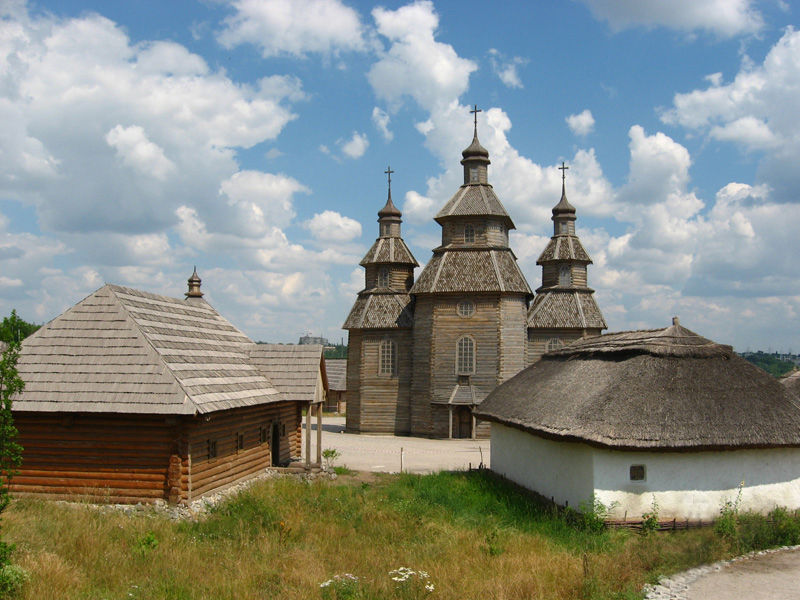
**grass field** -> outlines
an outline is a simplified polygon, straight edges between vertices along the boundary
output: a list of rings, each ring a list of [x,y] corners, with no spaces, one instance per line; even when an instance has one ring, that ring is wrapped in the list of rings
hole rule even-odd
[[[367,484],[350,475],[334,481],[306,482],[287,477],[263,481],[219,506],[200,522],[174,522],[158,512],[130,515],[80,505],[17,499],[3,516],[3,536],[18,545],[13,560],[31,575],[17,597],[29,599],[286,599],[403,598],[496,599],[639,598],[642,585],[659,575],[724,557],[739,548],[710,529],[643,536],[629,531],[597,529],[573,515],[558,514],[485,472],[426,475],[385,475]]]

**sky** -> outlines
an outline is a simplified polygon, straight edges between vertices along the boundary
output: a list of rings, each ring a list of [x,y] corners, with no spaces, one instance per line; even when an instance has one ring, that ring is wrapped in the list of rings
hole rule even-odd
[[[440,227],[431,219],[462,184],[461,151],[472,141],[472,105],[478,105],[478,137],[490,153],[489,179],[515,224],[510,243],[533,290],[541,284],[541,269],[535,262],[553,231],[550,210],[560,198],[562,160],[567,164],[567,196],[578,212],[577,232],[593,259],[588,279],[611,331],[666,327],[677,314],[685,327],[740,350],[800,351],[800,234],[800,31],[795,31],[800,5],[784,0],[591,0],[488,3],[474,0],[370,3],[340,0],[57,0],[0,0],[0,316],[14,309],[26,320],[45,323],[108,282],[180,298],[196,265],[207,300],[255,341],[293,342],[306,333],[347,340],[341,326],[365,280],[359,261],[378,235],[377,214],[387,197],[386,168],[392,165],[392,197],[403,213],[403,237],[423,267],[440,241]]]

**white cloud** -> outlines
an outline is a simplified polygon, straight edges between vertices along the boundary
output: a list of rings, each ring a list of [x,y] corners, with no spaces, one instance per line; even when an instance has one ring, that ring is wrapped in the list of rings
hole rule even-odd
[[[661,117],[665,123],[682,126],[695,133],[706,133],[713,139],[734,143],[745,152],[755,151],[764,152],[759,171],[760,180],[769,182],[778,201],[796,201],[796,191],[800,185],[800,172],[796,167],[796,158],[800,151],[800,121],[796,118],[797,92],[800,87],[800,33],[789,28],[770,50],[760,65],[746,57],[739,72],[730,83],[724,85],[720,77],[714,77],[709,87],[675,95],[672,108],[662,112]]]
[[[321,213],[315,214],[312,218],[304,223],[304,226],[311,231],[312,235],[317,239],[324,242],[345,242],[350,241],[360,236],[362,231],[361,224],[353,219],[344,216],[334,211],[326,210]]]
[[[510,59],[506,59],[497,49],[493,48],[489,50],[489,57],[493,72],[496,74],[503,84],[512,89],[521,89],[524,87],[518,73],[518,67],[526,65],[528,60],[521,57],[514,57]]]
[[[212,72],[202,58],[171,42],[144,42],[134,45],[120,27],[102,16],[91,14],[81,18],[60,20],[50,17],[0,21],[0,69],[4,74],[0,88],[0,117],[6,127],[0,139],[0,194],[34,205],[42,228],[51,231],[107,231],[136,234],[162,229],[175,222],[174,210],[182,204],[196,205],[201,213],[218,211],[217,192],[220,182],[238,171],[234,150],[275,138],[294,116],[285,103],[303,98],[298,80],[280,76],[264,77],[254,87],[235,83],[222,72]]]
[[[351,138],[347,140],[339,140],[338,143],[344,155],[353,159],[357,159],[363,156],[369,146],[369,142],[366,134],[354,132]]]
[[[258,46],[265,58],[282,54],[301,56],[311,53],[335,54],[340,51],[356,51],[365,49],[363,30],[358,13],[337,0],[235,0],[231,3],[237,12],[224,20],[225,27],[216,37],[222,45],[228,48],[247,43]]]
[[[373,107],[372,119],[375,126],[380,132],[383,137],[386,141],[391,141],[394,137],[392,132],[389,129],[390,118],[389,114],[378,107]]]
[[[310,193],[309,189],[290,177],[255,171],[239,171],[220,184],[220,195],[226,198],[227,204],[234,211],[227,211],[231,216],[230,222],[217,222],[218,231],[243,235],[249,237],[258,237],[263,235],[271,228],[281,229],[289,225],[295,215],[293,204],[293,196],[297,193]]]
[[[429,107],[442,103],[448,103],[466,91],[470,73],[478,68],[474,62],[459,57],[451,46],[434,40],[439,21],[432,2],[422,1],[407,5],[393,11],[378,7],[371,11],[379,33],[390,41],[389,51],[381,53],[379,61],[374,64],[368,74],[369,81],[378,96],[395,106],[402,102],[403,96],[410,96],[422,106]]]
[[[581,113],[569,115],[565,120],[572,132],[577,135],[582,136],[586,136],[594,130],[595,120],[590,110],[585,108]]]
[[[613,30],[620,30],[637,26],[654,27],[659,26],[688,32],[699,30],[705,30],[722,37],[727,37],[758,32],[764,25],[762,16],[753,6],[752,0],[673,0],[666,2],[659,0],[582,0],[590,9],[597,19],[607,21]]]
[[[165,155],[163,149],[149,140],[141,127],[137,126],[124,127],[118,124],[106,134],[105,139],[108,144],[115,149],[122,162],[145,176],[151,176],[159,180],[164,180],[175,169],[175,165]]]

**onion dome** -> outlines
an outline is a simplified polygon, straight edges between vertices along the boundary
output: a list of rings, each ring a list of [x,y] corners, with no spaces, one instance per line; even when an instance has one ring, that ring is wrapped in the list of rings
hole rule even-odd
[[[201,280],[198,275],[195,266],[192,274],[188,280],[188,291],[184,294],[188,298],[200,298],[204,295],[201,290]]]

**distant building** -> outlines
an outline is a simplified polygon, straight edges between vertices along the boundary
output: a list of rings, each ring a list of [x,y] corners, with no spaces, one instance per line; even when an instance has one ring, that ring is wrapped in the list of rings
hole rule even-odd
[[[561,200],[553,210],[554,236],[539,261],[543,268],[543,284],[534,297],[509,244],[509,231],[516,227],[488,180],[489,153],[478,141],[476,118],[472,143],[462,153],[464,182],[434,218],[441,227],[441,242],[415,282],[414,269],[418,264],[401,237],[402,214],[391,201],[391,168],[386,205],[378,212],[379,236],[360,264],[365,268],[365,284],[342,328],[349,330],[347,374],[347,430],[352,432],[408,434],[446,438],[486,437],[489,432],[488,423],[477,423],[472,412],[494,388],[520,371],[548,348],[559,347],[576,338],[598,334],[607,326],[587,284],[586,268],[592,262],[575,234],[575,208],[568,203],[563,185]]]
[[[346,388],[347,359],[332,359],[326,358],[325,361],[329,384],[329,391],[325,406],[325,411],[341,413],[346,411],[346,407],[345,393]]]
[[[731,347],[714,343],[681,326],[675,318],[673,326],[659,330],[612,333],[580,340],[547,355],[493,391],[476,411],[479,418],[491,421],[491,470],[560,504],[576,507],[596,499],[611,509],[611,518],[639,520],[656,502],[661,519],[710,520],[719,516],[720,506],[741,494],[741,509],[765,513],[778,506],[794,510],[800,508],[800,405],[775,378],[736,355]]]
[[[330,345],[327,339],[323,337],[318,337],[306,335],[299,338],[299,345],[319,345],[324,347]]]

